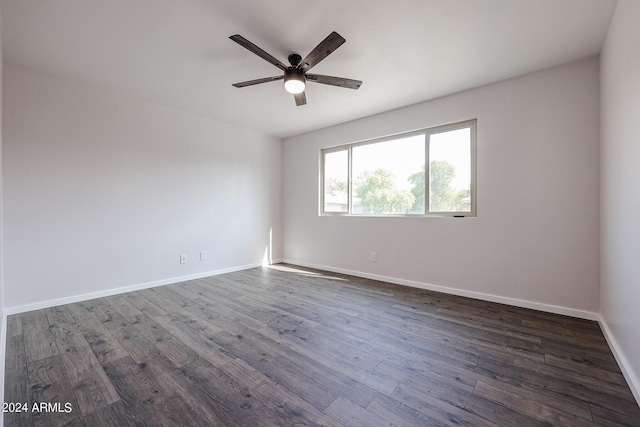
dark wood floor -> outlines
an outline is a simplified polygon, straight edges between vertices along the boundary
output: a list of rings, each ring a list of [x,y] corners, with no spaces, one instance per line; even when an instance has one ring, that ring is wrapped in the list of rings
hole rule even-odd
[[[27,403],[28,412],[4,413],[5,426],[121,426],[312,426],[437,426],[640,425],[640,410],[623,378],[597,323],[330,273],[280,265],[250,270],[16,315],[8,318],[5,402]],[[50,405],[34,412],[33,403]]]

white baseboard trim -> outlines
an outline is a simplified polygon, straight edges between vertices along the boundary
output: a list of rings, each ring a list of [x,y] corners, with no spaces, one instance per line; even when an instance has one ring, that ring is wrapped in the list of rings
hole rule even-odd
[[[5,316],[15,314],[52,307],[104,297],[145,289],[177,283],[197,279],[253,268],[262,266],[262,263],[255,263],[193,274],[165,279],[100,291],[61,298],[36,302],[19,306],[5,307]]]
[[[360,277],[412,287],[487,301],[552,313],[595,321],[599,319],[598,313],[566,307],[501,296],[454,288],[385,276],[363,272],[321,265],[288,259],[285,259],[283,262],[290,264]]]
[[[599,313],[598,317],[598,321],[608,344],[634,396],[639,406],[640,404],[640,380],[631,367],[618,344],[612,332],[608,326],[604,318]]]

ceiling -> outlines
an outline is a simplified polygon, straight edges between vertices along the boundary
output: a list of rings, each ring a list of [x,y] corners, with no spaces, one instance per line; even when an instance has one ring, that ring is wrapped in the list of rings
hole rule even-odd
[[[308,0],[118,0],[98,1],[76,0],[1,0],[2,53],[5,61],[124,92],[136,97],[279,137],[286,137],[375,114],[597,54],[605,37],[617,0]],[[296,107],[293,96],[285,92],[281,81],[237,89],[231,83],[281,74],[279,69],[228,39],[230,35],[240,34],[285,63],[290,52],[304,56],[334,29],[348,41],[314,68],[311,72],[363,80],[363,86],[358,91],[311,83],[307,84],[307,106]]]

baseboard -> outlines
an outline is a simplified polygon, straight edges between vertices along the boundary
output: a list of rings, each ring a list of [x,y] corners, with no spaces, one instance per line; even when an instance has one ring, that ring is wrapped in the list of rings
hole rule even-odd
[[[639,406],[640,406],[640,380],[636,375],[625,357],[614,336],[603,317],[599,313],[598,320],[606,340],[632,392]]]
[[[525,308],[584,319],[597,321],[600,318],[598,313],[566,307],[495,295],[437,285],[408,280],[379,275],[363,272],[327,266],[303,262],[295,260],[285,259],[283,262],[295,265],[323,270],[386,282],[428,290],[493,302]]]
[[[78,302],[99,298],[130,292],[145,289],[172,284],[207,277],[243,270],[262,266],[262,263],[255,263],[210,271],[170,278],[106,290],[50,300],[47,300],[29,304],[5,308],[5,316],[20,313],[47,308]]]

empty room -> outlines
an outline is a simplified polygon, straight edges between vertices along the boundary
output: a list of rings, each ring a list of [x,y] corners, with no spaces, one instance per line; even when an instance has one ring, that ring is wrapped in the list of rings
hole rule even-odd
[[[640,142],[640,2],[633,0],[413,0],[389,1],[209,0],[0,0],[1,73],[0,268],[0,371],[2,375],[3,426],[640,426]]]

